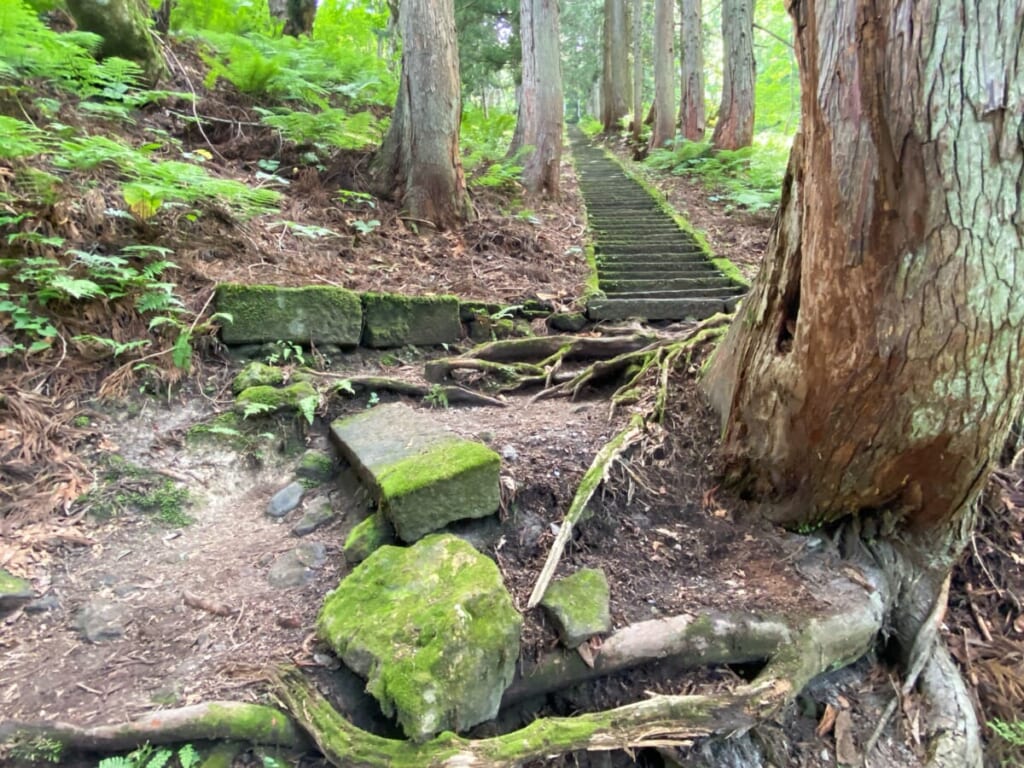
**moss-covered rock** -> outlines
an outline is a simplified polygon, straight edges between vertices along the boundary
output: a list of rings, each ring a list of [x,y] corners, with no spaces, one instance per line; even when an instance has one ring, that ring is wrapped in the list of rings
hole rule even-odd
[[[512,679],[518,654],[522,619],[515,609],[495,563],[458,538],[448,535],[431,535],[409,548],[385,546],[375,551],[329,594],[317,619],[318,634],[351,669],[367,679],[367,691],[377,699],[386,715],[395,716],[408,737],[421,742],[444,730],[461,731],[496,716],[503,692]]]
[[[315,388],[307,381],[293,383],[283,388],[263,385],[251,387],[238,394],[235,401],[236,409],[242,411],[251,410],[255,407],[269,413],[287,409],[296,410],[302,410],[312,397],[314,403],[319,397]]]
[[[232,387],[233,391],[236,395],[247,389],[257,386],[277,386],[285,382],[285,374],[281,368],[254,361],[245,365],[233,380]]]
[[[333,477],[337,469],[336,462],[332,456],[324,452],[310,449],[306,451],[301,457],[295,471],[295,475],[303,480],[316,484],[326,482]]]
[[[383,515],[379,512],[370,516],[354,527],[347,537],[343,547],[344,559],[352,566],[365,560],[375,551],[381,547],[395,543],[395,533],[393,527]]]
[[[0,569],[0,611],[6,611],[17,607],[30,600],[34,597],[34,592],[30,583],[13,575],[4,569]]]
[[[366,346],[376,348],[398,347],[408,345],[434,345],[458,341],[462,331],[458,298],[451,296],[411,297],[394,294],[364,293],[362,297],[363,323],[362,343]]]
[[[231,314],[232,322],[224,324],[222,338],[226,344],[238,344],[283,341],[305,344],[335,344],[346,349],[358,345],[362,328],[362,306],[358,294],[345,289],[329,286],[312,286],[293,288],[254,285],[222,284],[217,289],[217,311]]]
[[[421,413],[400,403],[376,408],[332,423],[331,433],[341,453],[352,465],[376,498],[380,509],[403,541],[413,542],[455,520],[482,517],[495,512],[500,504],[500,456],[484,445],[454,437]]]
[[[569,648],[576,648],[591,636],[611,630],[609,587],[604,573],[599,569],[586,568],[550,584],[540,604],[551,620],[563,644]]]
[[[554,330],[561,332],[570,332],[574,333],[583,329],[587,322],[585,315],[579,312],[573,312],[571,313],[555,313],[549,316],[547,320],[547,325]]]

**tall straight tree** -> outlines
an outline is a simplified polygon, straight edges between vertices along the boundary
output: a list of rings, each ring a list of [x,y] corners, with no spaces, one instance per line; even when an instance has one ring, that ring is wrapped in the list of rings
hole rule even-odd
[[[753,50],[753,22],[754,0],[723,0],[721,11],[722,17],[723,56],[724,64],[721,103],[711,144],[717,149],[732,150],[751,145],[754,125],[755,65]]]
[[[149,27],[148,6],[139,0],[68,0],[67,7],[79,28],[98,34],[103,38],[99,51],[100,56],[115,56],[137,62],[142,68],[148,83],[155,84],[166,72],[166,66],[159,46]]]
[[[675,36],[673,0],[655,0],[654,69],[655,78],[654,117],[650,142],[650,148],[660,148],[675,137],[675,107],[674,103],[675,83],[675,74],[673,44]]]
[[[692,141],[700,141],[704,139],[705,127],[704,66],[703,49],[702,0],[679,0],[681,23],[680,43],[681,81],[679,124],[683,138]]]
[[[601,121],[605,132],[618,132],[620,119],[628,114],[631,98],[631,91],[629,75],[629,32],[627,20],[626,0],[604,0],[603,43],[603,57],[601,88]]]
[[[639,145],[641,138],[643,119],[643,67],[642,44],[643,0],[633,0],[632,11],[632,23],[633,37],[632,41],[633,87],[633,106],[632,135],[634,143]]]
[[[443,229],[455,227],[471,218],[473,211],[466,188],[458,147],[461,110],[458,54],[452,0],[401,0],[399,22],[403,43],[401,71],[398,95],[389,130],[375,159],[373,171],[377,191],[400,201],[408,219]]]
[[[560,193],[560,170],[564,121],[564,108],[560,56],[559,8],[557,0],[520,0],[520,33],[522,44],[522,81],[516,128],[510,154],[524,147],[530,148],[522,174],[524,186],[529,194],[543,194],[556,199]]]

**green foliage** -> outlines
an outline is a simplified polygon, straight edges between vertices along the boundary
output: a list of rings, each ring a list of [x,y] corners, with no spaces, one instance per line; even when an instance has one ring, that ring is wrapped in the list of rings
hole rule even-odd
[[[990,721],[986,724],[995,736],[991,745],[991,752],[999,757],[999,766],[1018,768],[1024,764],[1024,721],[1018,720],[1007,722],[997,718]]]
[[[724,201],[730,205],[753,211],[760,211],[777,205],[781,195],[781,183],[788,157],[788,142],[778,134],[758,134],[753,146],[734,150],[713,150],[709,142],[677,141],[673,147],[653,150],[645,162],[648,167],[680,175],[686,175],[701,181],[711,193],[708,199]]]
[[[170,29],[181,32],[224,33],[238,35],[253,33],[269,35],[278,34],[283,24],[271,17],[266,0],[178,0],[173,4],[170,20]]]
[[[448,409],[449,405],[449,401],[446,393],[444,387],[438,384],[433,384],[424,397],[423,402],[432,408]]]
[[[285,139],[298,144],[311,144],[322,148],[351,149],[364,149],[379,143],[382,133],[380,124],[370,111],[350,113],[346,110],[329,107],[315,113],[282,108],[272,109],[256,108],[257,113],[261,114],[261,122],[280,131]]]
[[[533,147],[523,147],[512,157],[505,156],[515,128],[516,116],[506,112],[492,111],[486,115],[481,109],[467,107],[462,115],[461,140],[464,157],[463,164],[472,186],[494,188],[517,189],[521,178],[523,157],[531,151]]]
[[[105,458],[105,465],[100,479],[95,488],[80,498],[76,502],[92,514],[102,518],[109,518],[133,511],[155,516],[161,522],[172,527],[182,527],[194,521],[183,511],[191,501],[191,495],[186,487],[153,471],[133,464],[115,453]],[[134,765],[149,765],[147,761]]]
[[[0,135],[4,135],[4,141],[0,143],[0,159],[11,159],[40,154],[47,150],[50,142],[46,133],[25,121],[0,115]]]
[[[308,361],[304,353],[302,346],[293,342],[279,340],[274,342],[272,346],[273,350],[270,354],[266,355],[264,359],[267,364],[272,366],[289,364],[300,366],[304,366],[308,365]]]
[[[43,736],[33,736],[24,738],[17,736],[9,743],[10,756],[18,760],[30,763],[60,763],[63,755],[63,743]]]
[[[196,768],[199,764],[201,759],[199,754],[191,744],[184,745],[175,753],[170,747],[154,747],[147,744],[124,756],[117,756],[105,758],[98,764],[98,768]]]

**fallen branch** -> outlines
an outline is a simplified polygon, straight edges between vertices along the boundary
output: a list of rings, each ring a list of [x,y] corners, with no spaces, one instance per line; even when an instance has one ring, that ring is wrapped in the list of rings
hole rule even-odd
[[[565,547],[569,540],[574,525],[583,519],[590,501],[599,486],[606,478],[614,461],[626,451],[643,433],[644,421],[642,415],[636,414],[631,419],[628,426],[605,444],[595,457],[590,467],[584,475],[562,523],[558,533],[528,601],[527,608],[533,608],[540,602],[553,576]]]
[[[41,737],[61,743],[66,749],[111,752],[131,750],[147,742],[156,745],[182,743],[200,740],[230,740],[262,745],[273,745],[292,748],[306,748],[309,744],[308,738],[287,715],[275,708],[262,705],[225,701],[192,705],[176,709],[155,712],[134,722],[86,727],[61,722],[29,722],[11,721],[0,723],[0,743]]]

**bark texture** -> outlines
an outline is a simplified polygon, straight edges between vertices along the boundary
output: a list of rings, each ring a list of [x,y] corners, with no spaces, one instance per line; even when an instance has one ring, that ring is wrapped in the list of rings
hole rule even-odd
[[[754,104],[755,62],[753,52],[753,20],[754,0],[723,0],[721,13],[722,19],[723,53],[724,61],[721,103],[711,143],[717,149],[733,150],[752,144],[754,121]]]
[[[403,45],[399,91],[389,130],[374,162],[376,192],[401,201],[406,216],[415,222],[442,229],[453,228],[470,219],[474,213],[467,193],[458,147],[461,107],[458,54],[452,0],[402,0],[399,14]]]
[[[654,121],[650,141],[650,148],[659,148],[674,139],[675,127],[674,83],[675,79],[673,42],[675,37],[674,16],[674,0],[655,0],[654,70],[655,76]]]
[[[133,61],[141,65],[148,83],[155,85],[167,70],[157,41],[150,32],[147,13],[142,4],[136,0],[68,0],[67,7],[79,27],[104,37],[99,54],[104,57],[115,56]]]
[[[522,146],[531,148],[523,166],[523,184],[528,193],[558,198],[560,193],[560,172],[564,115],[564,109],[560,57],[559,9],[557,0],[520,0],[520,32],[522,47],[522,85],[518,111],[516,135]]]
[[[629,67],[629,50],[630,40],[626,6],[627,0],[604,0],[603,50],[603,59],[601,89],[601,119],[605,133],[619,130],[619,120],[628,114],[632,97]]]
[[[702,0],[680,0],[681,30],[681,85],[679,123],[683,137],[691,141],[703,141],[705,131],[704,63],[703,53]]]
[[[930,554],[953,544],[969,523],[966,515],[1004,441],[1024,394],[1024,303],[1016,289],[1024,264],[1024,5],[1013,0],[885,0],[881,2],[827,0],[796,3],[796,48],[802,79],[802,130],[790,160],[779,217],[763,270],[713,363],[705,386],[723,417],[725,452],[735,478],[744,478],[774,519],[794,525],[831,521],[856,512],[881,521],[877,535],[903,529],[912,536],[909,556],[934,573]]]
[[[632,27],[633,33],[632,48],[633,93],[632,114],[632,137],[635,144],[640,144],[643,116],[643,65],[641,40],[642,42],[642,13],[643,5],[642,0],[633,0],[632,9]]]

